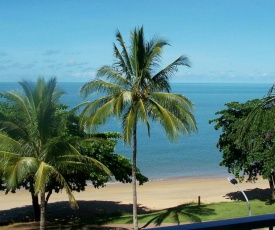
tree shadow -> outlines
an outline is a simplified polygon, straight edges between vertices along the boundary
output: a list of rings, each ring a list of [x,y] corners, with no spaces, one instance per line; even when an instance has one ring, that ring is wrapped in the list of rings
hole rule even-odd
[[[198,206],[199,205],[190,204],[185,204],[174,207],[159,211],[159,212],[151,214],[153,218],[149,220],[142,228],[144,228],[153,223],[157,226],[159,226],[166,220],[170,220],[167,222],[173,222],[178,225],[184,220],[184,222],[188,221],[193,222],[200,222],[202,221],[200,217],[201,216],[211,215],[215,214],[215,210],[210,208],[207,208],[206,205],[202,205]],[[141,219],[148,218],[149,214],[147,215],[143,215],[143,217],[138,218]]]
[[[69,203],[65,201],[60,202],[50,203],[49,202],[46,213],[46,217],[47,221],[52,222],[56,222],[60,224],[64,224],[68,223],[72,224],[81,225],[81,223],[89,224],[102,225],[108,223],[114,219],[121,217],[123,214],[132,212],[132,204],[121,204],[120,202],[108,201],[77,201],[79,208],[75,210],[70,208]],[[0,211],[0,226],[19,222],[30,222],[34,220],[33,207],[30,205],[23,207]],[[138,206],[138,213],[143,214],[148,212],[148,208],[143,206]]]
[[[266,201],[270,201],[271,197],[271,190],[269,189],[264,189],[257,188],[253,189],[248,189],[244,191],[244,192],[249,200],[255,200]],[[236,191],[236,192],[227,193],[224,197],[227,199],[239,201],[246,201],[244,196],[243,195],[240,191]]]

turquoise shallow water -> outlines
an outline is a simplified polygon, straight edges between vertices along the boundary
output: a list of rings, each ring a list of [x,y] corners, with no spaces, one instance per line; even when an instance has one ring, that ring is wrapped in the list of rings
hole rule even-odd
[[[147,135],[146,127],[139,125],[138,140],[138,158],[137,163],[143,174],[152,179],[165,178],[201,176],[227,176],[227,169],[218,165],[221,160],[221,154],[216,147],[219,136],[219,132],[214,130],[213,124],[209,125],[208,121],[216,117],[214,113],[225,108],[224,104],[230,102],[235,101],[244,102],[256,98],[262,98],[268,91],[272,84],[196,84],[186,84],[182,83],[178,84],[174,83],[172,86],[172,93],[181,93],[190,99],[195,104],[195,115],[198,126],[198,133],[191,134],[190,136],[183,136],[175,143],[170,143],[167,139],[161,127],[157,124],[152,124],[150,139]],[[59,87],[68,93],[60,100],[72,107],[84,100],[78,96],[78,91],[83,83],[59,83]],[[103,131],[120,131],[120,127],[118,121],[114,119],[110,119],[107,124],[100,128]],[[115,151],[131,159],[131,148],[120,142]],[[0,91],[15,89],[19,88],[17,83],[0,83]],[[94,99],[93,95],[90,99]]]

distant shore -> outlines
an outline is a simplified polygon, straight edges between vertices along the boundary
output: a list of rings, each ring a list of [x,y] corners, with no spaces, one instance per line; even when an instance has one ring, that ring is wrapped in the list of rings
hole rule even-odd
[[[141,186],[137,186],[138,194],[138,203],[140,207],[153,210],[172,207],[186,203],[194,202],[209,203],[225,201],[231,201],[232,195],[237,194],[239,190],[225,178],[217,177],[212,177],[189,177],[165,179],[155,179],[148,182]],[[75,197],[77,201],[111,201],[120,204],[132,204],[132,184],[112,183],[108,183],[105,187],[97,189],[91,186],[86,186],[86,191],[78,193],[74,192]],[[31,205],[31,197],[29,192],[24,190],[19,190],[14,194],[10,193],[5,195],[4,191],[0,193],[1,206],[0,204],[0,210],[7,210],[22,207],[27,205]],[[269,187],[268,181],[260,179],[255,183],[248,183],[244,182],[238,185],[242,188],[241,189],[250,194],[254,192],[267,191]],[[52,195],[49,201],[51,203],[63,201],[67,201],[68,199],[66,191],[62,191],[62,193]]]

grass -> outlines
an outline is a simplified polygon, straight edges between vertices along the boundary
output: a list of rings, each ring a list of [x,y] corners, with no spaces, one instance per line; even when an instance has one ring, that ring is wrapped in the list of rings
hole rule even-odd
[[[146,227],[150,224],[154,226],[160,226],[168,223],[181,224],[193,222],[201,222],[205,221],[227,219],[248,216],[248,207],[246,202],[242,201],[235,201],[233,202],[224,202],[208,204],[201,204],[199,207],[196,203],[185,204],[158,211],[147,211],[143,210],[139,217],[139,223],[140,227]],[[132,224],[132,217],[130,210],[127,212],[122,212],[118,210],[117,212],[108,212],[100,210],[100,213],[91,213],[81,217],[71,215],[66,217],[57,219],[50,219],[49,228],[47,229],[95,229],[95,226],[118,224]],[[274,203],[260,200],[253,200],[249,203],[251,204],[252,215],[260,215],[273,213],[275,204]],[[0,227],[1,230],[8,229],[12,229],[12,225]],[[17,228],[15,224],[13,229],[18,229],[22,228],[22,225]],[[18,221],[14,220],[14,223],[23,221]],[[26,229],[36,229],[34,228],[23,228]]]
[[[157,226],[159,226],[164,223],[170,223],[181,224],[193,222],[200,222],[214,220],[218,220],[235,218],[248,216],[248,207],[246,202],[238,201],[234,202],[224,202],[208,204],[203,204],[199,206],[194,203],[189,204],[185,204],[167,209],[162,210],[139,215],[139,223],[145,224],[145,226],[151,223]],[[260,215],[272,213],[275,211],[273,203],[255,200],[250,202],[252,211],[252,215]],[[110,223],[128,224],[132,223],[132,214],[126,214],[119,217],[117,217],[110,221]]]

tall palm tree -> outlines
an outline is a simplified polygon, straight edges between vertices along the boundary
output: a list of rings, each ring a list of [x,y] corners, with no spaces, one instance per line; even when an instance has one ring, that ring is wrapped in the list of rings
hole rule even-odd
[[[116,38],[121,48],[120,50],[114,43],[114,51],[115,61],[112,66],[105,65],[98,70],[96,79],[93,80],[83,85],[80,92],[83,96],[87,96],[91,93],[96,92],[106,93],[106,96],[95,100],[91,102],[84,102],[78,106],[85,106],[82,113],[82,123],[87,126],[105,123],[107,118],[111,116],[115,116],[120,117],[123,131],[123,139],[125,143],[132,144],[132,169],[133,191],[133,221],[134,229],[138,229],[137,211],[136,172],[137,142],[137,134],[138,122],[144,123],[147,127],[148,135],[150,135],[150,121],[158,121],[163,127],[170,141],[177,139],[180,133],[188,134],[197,129],[195,120],[192,111],[192,104],[184,95],[170,93],[169,77],[177,71],[177,66],[189,66],[189,62],[187,57],[181,56],[173,62],[160,70],[160,63],[163,47],[168,45],[167,41],[161,38],[154,38],[148,41],[144,39],[143,27],[132,30],[131,35],[130,45],[128,49],[119,30],[116,34]]]
[[[56,79],[52,78],[47,83],[43,78],[39,78],[36,84],[25,81],[19,82],[24,93],[12,92],[1,93],[2,95],[12,107],[15,111],[20,113],[20,116],[12,120],[8,119],[1,120],[0,125],[0,171],[8,189],[14,190],[24,183],[29,183],[30,191],[34,202],[38,202],[38,194],[40,194],[40,229],[45,229],[45,219],[46,193],[47,185],[53,180],[57,181],[61,187],[65,189],[68,195],[71,207],[76,208],[78,207],[75,199],[68,184],[62,175],[73,171],[75,172],[87,169],[93,164],[108,172],[107,168],[99,162],[90,158],[81,156],[77,149],[64,138],[58,134],[58,127],[60,120],[58,115],[57,104],[58,100],[63,92],[56,89]]]

